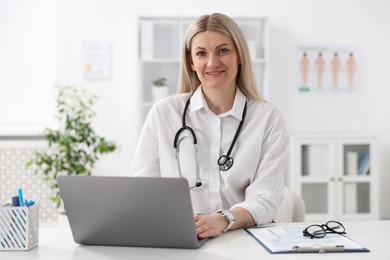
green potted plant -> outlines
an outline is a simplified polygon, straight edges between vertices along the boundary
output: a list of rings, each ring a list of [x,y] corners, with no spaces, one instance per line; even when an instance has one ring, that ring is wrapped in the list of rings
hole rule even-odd
[[[152,81],[153,84],[152,89],[152,94],[153,102],[156,102],[161,99],[167,96],[168,96],[169,92],[169,87],[168,87],[166,78],[162,77]]]
[[[31,169],[36,174],[41,174],[44,180],[48,182],[49,186],[56,191],[54,196],[50,198],[55,204],[58,209],[62,204],[57,182],[56,177],[60,175],[90,175],[93,168],[100,155],[114,152],[117,148],[115,144],[98,135],[92,127],[92,119],[96,116],[92,108],[95,105],[97,97],[86,92],[86,91],[74,86],[57,86],[58,92],[56,99],[56,115],[59,125],[58,129],[54,129],[46,128],[43,135],[49,145],[47,151],[36,151],[32,159],[27,162],[26,167]]]

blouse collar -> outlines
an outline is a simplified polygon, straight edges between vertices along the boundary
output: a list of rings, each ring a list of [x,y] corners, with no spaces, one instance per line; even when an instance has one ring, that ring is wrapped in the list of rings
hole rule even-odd
[[[217,116],[221,117],[225,117],[231,115],[241,121],[242,117],[242,112],[244,108],[246,100],[246,97],[238,87],[236,87],[236,92],[234,102],[232,108],[232,109]],[[201,86],[199,86],[194,93],[191,98],[191,101],[189,111],[193,112],[197,111],[203,108],[207,111],[210,111],[201,89]]]

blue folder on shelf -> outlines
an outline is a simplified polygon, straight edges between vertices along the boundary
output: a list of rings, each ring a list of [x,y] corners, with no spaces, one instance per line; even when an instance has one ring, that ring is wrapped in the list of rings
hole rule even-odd
[[[267,227],[258,227],[245,229],[248,233],[258,241],[268,252],[272,254],[295,253],[317,253],[340,252],[369,252],[369,250],[363,247],[344,235],[336,234],[328,234],[323,238],[316,238],[312,239],[309,237],[304,237],[302,233],[306,226],[269,226]]]
[[[370,154],[368,153],[366,153],[362,158],[358,166],[358,175],[367,175],[369,174],[370,162]]]

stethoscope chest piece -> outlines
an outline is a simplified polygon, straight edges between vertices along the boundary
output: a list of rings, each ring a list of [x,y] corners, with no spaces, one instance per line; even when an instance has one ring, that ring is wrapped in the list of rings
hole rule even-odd
[[[218,163],[220,170],[225,171],[229,170],[232,166],[234,162],[233,158],[229,156],[225,155],[223,155],[218,159]]]

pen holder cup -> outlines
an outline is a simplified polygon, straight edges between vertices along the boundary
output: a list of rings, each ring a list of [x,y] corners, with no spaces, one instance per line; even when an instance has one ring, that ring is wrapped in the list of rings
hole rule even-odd
[[[30,250],[38,245],[39,231],[39,203],[38,203],[29,207],[20,207],[6,206],[0,207],[0,251],[26,251]]]

